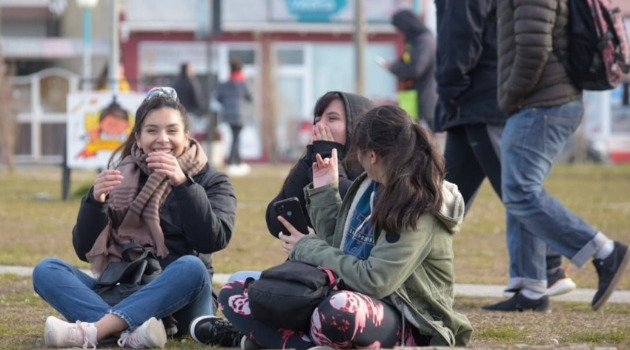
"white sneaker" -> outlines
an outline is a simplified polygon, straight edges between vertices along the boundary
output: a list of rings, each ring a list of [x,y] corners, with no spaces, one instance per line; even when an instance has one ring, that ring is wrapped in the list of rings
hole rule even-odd
[[[576,289],[576,283],[570,278],[566,277],[556,281],[552,285],[548,286],[546,293],[550,296],[556,296],[568,293]]]
[[[46,321],[45,332],[45,345],[48,347],[81,347],[84,349],[96,349],[97,339],[97,330],[93,323],[90,323],[78,321],[75,323],[70,323],[53,316],[49,316]]]
[[[247,175],[251,170],[251,169],[248,164],[242,163],[241,164],[235,165],[234,164],[226,166],[226,173],[230,176],[235,177],[239,177]]]
[[[163,322],[153,317],[131,332],[127,331],[122,333],[117,343],[121,347],[130,347],[136,349],[157,347],[162,348],[166,345],[167,337]]]
[[[242,173],[245,175],[249,174],[251,171],[251,166],[249,164],[245,163],[240,163],[238,166]]]

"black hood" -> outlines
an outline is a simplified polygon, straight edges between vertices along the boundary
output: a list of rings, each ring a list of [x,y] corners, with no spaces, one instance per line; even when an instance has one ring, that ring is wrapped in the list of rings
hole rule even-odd
[[[346,125],[346,142],[344,146],[344,154],[347,154],[349,148],[350,148],[353,132],[358,122],[367,111],[375,107],[374,103],[370,99],[356,94],[338,91],[334,91],[341,96],[344,106],[347,120]]]
[[[409,10],[404,9],[397,12],[393,15],[391,23],[399,31],[403,33],[405,37],[405,41],[409,41],[426,30],[426,27],[422,23],[416,14]]]

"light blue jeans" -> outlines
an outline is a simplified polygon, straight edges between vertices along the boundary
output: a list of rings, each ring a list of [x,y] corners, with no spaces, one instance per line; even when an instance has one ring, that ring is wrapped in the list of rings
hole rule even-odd
[[[502,169],[502,197],[507,213],[507,242],[510,259],[510,287],[529,289],[537,293],[544,293],[546,286],[546,270],[545,253],[548,245],[580,267],[599,250],[606,240],[605,236],[600,233],[546,192],[543,185],[553,165],[554,159],[563,148],[566,142],[579,126],[584,112],[582,101],[578,100],[550,108],[527,108],[521,110],[509,118],[503,131],[501,149]]]
[[[243,270],[230,275],[226,284],[229,283],[239,280],[245,280],[250,277],[256,280],[260,279],[261,271],[245,270]]]
[[[136,328],[151,317],[162,318],[172,314],[178,322],[178,334],[187,334],[192,319],[205,315],[214,315],[210,274],[203,262],[195,256],[187,255],[179,258],[173,262],[154,280],[113,307],[108,305],[94,290],[96,286],[96,280],[65,261],[55,258],[47,258],[38,263],[33,272],[33,283],[35,291],[49,304],[59,312],[70,322],[80,321],[95,322],[107,314],[112,313],[124,319],[131,329]]]

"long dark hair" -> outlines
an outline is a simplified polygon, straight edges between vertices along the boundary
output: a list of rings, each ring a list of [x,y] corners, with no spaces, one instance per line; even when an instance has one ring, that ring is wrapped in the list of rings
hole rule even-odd
[[[392,233],[399,233],[408,228],[416,229],[418,220],[423,213],[438,213],[443,201],[442,189],[445,173],[443,158],[434,145],[430,135],[421,127],[413,122],[404,110],[395,106],[381,106],[370,110],[358,123],[353,140],[353,145],[361,155],[372,149],[381,159],[385,174],[384,185],[379,186],[377,195],[378,199],[372,211],[372,224]]]
[[[126,156],[130,155],[133,144],[135,143],[140,135],[145,118],[151,111],[167,107],[179,111],[184,128],[184,132],[188,132],[189,128],[189,119],[185,108],[179,101],[174,91],[166,90],[175,95],[171,95],[158,92],[156,93],[152,91],[143,101],[138,108],[135,115],[135,123],[130,134],[123,144],[120,145],[112,154],[108,163],[108,167],[117,166]]]

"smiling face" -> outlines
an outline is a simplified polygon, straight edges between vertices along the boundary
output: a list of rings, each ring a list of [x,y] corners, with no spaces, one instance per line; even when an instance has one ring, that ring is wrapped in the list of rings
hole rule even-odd
[[[114,115],[106,115],[100,122],[100,128],[101,138],[105,139],[110,138],[118,138],[122,137],[126,138],[126,132],[129,126],[129,121],[126,119],[118,117]]]
[[[146,155],[152,152],[163,152],[172,154],[176,157],[180,156],[183,152],[187,143],[189,136],[185,129],[180,112],[172,108],[164,107],[149,112],[144,119],[139,133],[136,137],[137,146],[143,150]]]
[[[331,131],[334,141],[343,145],[346,143],[346,137],[347,119],[344,104],[340,99],[336,99],[331,101],[324,111],[321,116],[315,116],[315,124],[319,124],[328,127]]]

